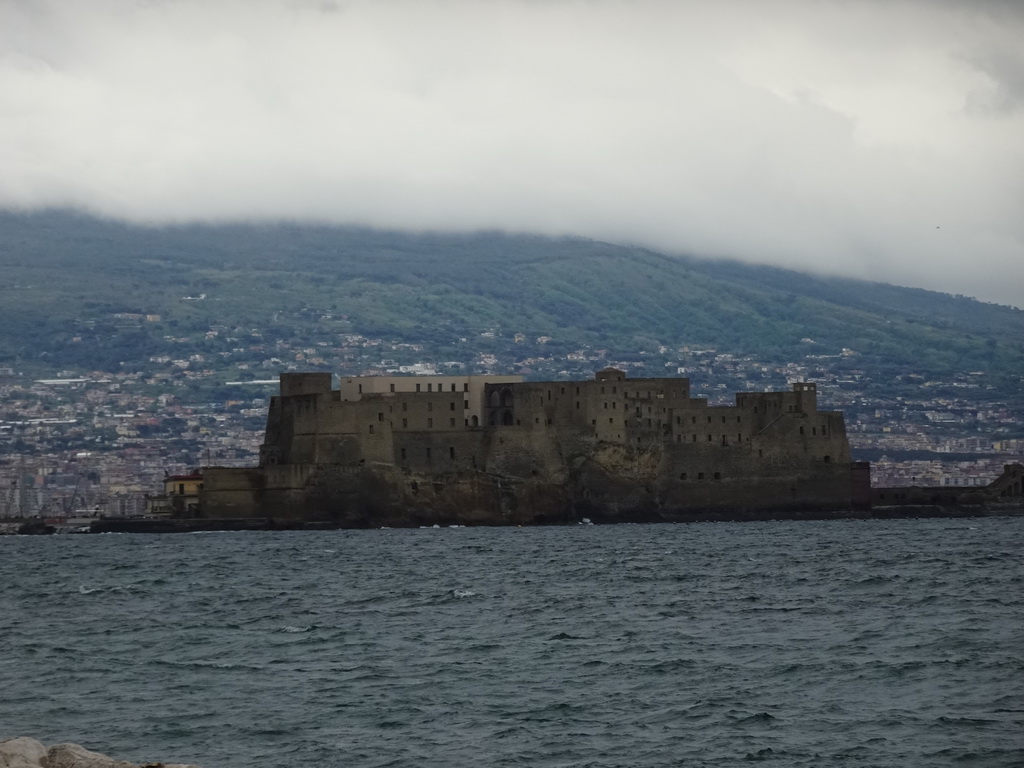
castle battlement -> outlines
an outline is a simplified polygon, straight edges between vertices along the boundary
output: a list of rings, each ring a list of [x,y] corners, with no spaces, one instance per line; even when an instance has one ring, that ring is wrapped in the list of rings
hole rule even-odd
[[[842,413],[818,410],[815,384],[793,383],[791,392],[737,393],[734,406],[711,406],[704,398],[692,398],[687,378],[630,378],[615,368],[605,368],[588,381],[526,382],[519,376],[344,377],[336,389],[331,374],[282,374],[280,394],[272,399],[259,466],[211,488],[231,487],[231,494],[209,493],[203,502],[210,515],[348,518],[368,524],[402,524],[402,520],[505,523],[562,522],[581,516],[603,519],[670,518],[684,510],[767,509],[787,507],[848,508],[853,504],[850,456]]]

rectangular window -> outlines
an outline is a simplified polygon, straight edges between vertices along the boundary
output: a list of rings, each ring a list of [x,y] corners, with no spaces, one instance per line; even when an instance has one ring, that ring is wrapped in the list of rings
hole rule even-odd
[[[425,455],[427,459],[431,459],[431,448],[427,447],[425,450]]]
[[[464,410],[468,410],[469,408],[469,401],[467,400],[464,401],[464,407],[463,405]]]
[[[454,411],[455,409],[455,403],[453,400],[450,404],[450,411]]]
[[[449,451],[449,457],[452,459],[456,458],[455,457],[455,448],[450,446]]]
[[[451,392],[455,392],[456,390],[456,384],[453,382],[451,385],[450,390]]]
[[[383,412],[379,412],[378,415],[378,420],[379,422],[383,422],[384,418],[384,416]]]
[[[433,422],[432,418],[428,418],[427,423],[428,428],[432,428],[433,426]]]
[[[402,460],[406,459],[406,448],[401,448],[400,451],[400,456]]]
[[[433,407],[433,403],[429,403],[428,402],[427,407],[428,412],[432,411]]]
[[[432,383],[428,383],[427,387],[427,391],[429,392],[433,391],[433,385]]]
[[[402,405],[402,410],[403,412],[407,411],[408,402],[403,402]]]
[[[416,392],[420,392],[421,390],[421,385],[422,384],[418,383],[416,385]]]
[[[395,391],[395,385],[396,384],[392,383],[390,385],[390,392],[394,393]]]
[[[374,433],[374,425],[370,424],[372,425],[369,425],[369,433],[372,434]]]
[[[408,422],[407,418],[403,418],[402,421],[402,426],[403,428],[407,428],[408,424]]]
[[[455,427],[455,418],[450,418],[450,425],[451,427]]]
[[[464,392],[468,392],[469,390],[469,384],[464,382],[463,389]]]

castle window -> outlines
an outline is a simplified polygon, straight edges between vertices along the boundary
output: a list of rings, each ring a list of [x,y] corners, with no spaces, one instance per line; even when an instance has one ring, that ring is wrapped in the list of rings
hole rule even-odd
[[[608,408],[608,404],[607,402],[603,402],[603,408],[606,409]]]
[[[369,425],[369,433],[372,434],[374,433],[374,425],[370,424],[372,425]]]
[[[703,472],[699,472],[697,478],[697,479],[702,480],[705,478],[705,474]]]
[[[548,418],[546,422],[547,425],[552,425],[553,422],[552,419]]]
[[[817,432],[816,427],[812,427],[812,436],[816,436]]]
[[[547,399],[549,402],[552,398],[551,391],[549,388],[547,391],[546,389],[547,395]]]
[[[433,407],[433,403],[428,403],[427,405],[427,409],[428,411],[432,411]]]
[[[469,409],[469,402],[468,400],[464,400],[464,404],[463,409],[465,410]]]
[[[697,440],[697,436],[698,435],[694,434],[692,436],[692,442],[696,442]]]
[[[418,383],[416,385],[416,392],[420,392],[421,390],[421,385],[422,384]]]
[[[614,400],[612,403],[612,408],[615,409],[617,408],[617,404]]]
[[[831,458],[828,454],[823,457],[823,462],[827,464],[827,463],[831,463]]]
[[[378,415],[378,420],[379,422],[383,422],[384,418],[384,416],[383,412],[379,412]]]
[[[428,447],[425,450],[425,457],[428,459],[432,458],[431,457],[431,449],[432,448]]]
[[[390,385],[390,392],[394,393],[395,391],[395,385],[396,384],[392,383]]]
[[[722,422],[723,424],[726,423],[726,417],[724,416],[722,416]]]
[[[609,418],[609,424],[613,424],[614,423],[614,419],[613,418]],[[550,419],[549,422],[550,424]]]
[[[433,391],[433,385],[432,383],[428,383],[427,388],[428,386],[427,391],[429,392]]]
[[[407,428],[408,424],[408,422],[407,418],[403,418],[402,421],[402,426],[403,428]]]
[[[592,426],[596,426],[596,419],[594,420],[592,420]]]
[[[679,477],[680,480],[687,480],[688,476],[687,472],[682,472]]]
[[[427,423],[428,428],[432,428],[433,426],[433,422],[432,418],[428,418]]]
[[[708,423],[711,423],[713,417],[709,416],[707,418]]]
[[[539,424],[539,417],[535,417],[535,424]]]
[[[742,442],[742,435],[743,434],[739,433],[737,435],[737,442]]]
[[[738,424],[741,423],[741,417],[739,416],[738,415],[736,420]]]
[[[577,400],[575,405],[577,410],[581,409],[580,408],[580,402],[578,401]]]
[[[696,416],[692,417],[692,423],[695,424],[696,424]]]
[[[616,394],[617,392],[617,388],[613,386],[612,389],[612,394]]]
[[[453,401],[451,402],[450,403],[450,411],[454,411],[455,409],[455,402]]]
[[[719,472],[715,472],[713,476],[714,479],[716,480],[720,480],[721,478],[721,473]]]
[[[401,448],[400,451],[400,458],[404,460],[405,458],[406,460],[406,448]]]
[[[802,425],[799,429],[799,432],[802,436],[805,432],[805,429]]]
[[[712,442],[713,440],[713,436],[710,434],[707,435],[707,440],[708,442]]]
[[[577,386],[576,389],[576,395],[579,395],[580,393],[580,387]]]
[[[468,392],[469,390],[469,384],[464,382],[463,389],[464,392]]]
[[[450,418],[450,425],[451,427],[455,427],[455,418]]]
[[[756,414],[758,413],[758,408],[755,406],[753,409],[753,413]]]
[[[602,395],[605,394],[605,388],[603,385],[600,389],[600,392]]]
[[[679,434],[677,434],[677,443],[681,442],[681,435]]]
[[[404,412],[408,410],[408,404],[407,402],[403,402],[402,405],[402,411]]]
[[[560,390],[560,395],[564,395],[565,393],[565,387],[561,387]]]
[[[358,393],[360,393],[361,394],[363,390],[362,389],[362,384],[359,384],[358,387]]]
[[[451,383],[450,390],[451,392],[455,392],[456,390],[456,385],[453,381],[453,383]]]
[[[455,448],[450,446],[449,451],[449,457],[452,459],[456,458],[455,457]]]

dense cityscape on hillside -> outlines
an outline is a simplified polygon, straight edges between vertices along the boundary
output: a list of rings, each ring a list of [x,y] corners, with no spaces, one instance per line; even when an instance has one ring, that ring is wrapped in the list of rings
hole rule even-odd
[[[268,406],[280,372],[322,370],[344,375],[520,373],[533,380],[585,379],[609,364],[637,376],[687,376],[695,394],[717,404],[730,403],[735,392],[785,388],[792,381],[818,382],[823,407],[843,410],[855,459],[872,461],[874,485],[984,485],[998,475],[1004,465],[1024,457],[1024,411],[1019,400],[1003,400],[982,371],[965,371],[940,382],[911,373],[886,382],[859,367],[856,349],[826,350],[808,337],[803,358],[787,361],[739,357],[710,348],[670,347],[630,354],[582,346],[566,354],[552,354],[547,337],[530,337],[513,329],[484,328],[474,337],[460,337],[461,360],[440,361],[428,346],[352,334],[331,338],[315,323],[307,340],[265,342],[256,328],[241,337],[238,329],[211,328],[198,339],[178,338],[179,356],[153,356],[147,372],[60,371],[54,378],[34,378],[11,366],[0,367],[0,516],[129,515],[143,513],[145,495],[159,492],[163,476],[205,465],[244,466],[256,463]],[[211,355],[208,350],[214,338],[234,347]]]

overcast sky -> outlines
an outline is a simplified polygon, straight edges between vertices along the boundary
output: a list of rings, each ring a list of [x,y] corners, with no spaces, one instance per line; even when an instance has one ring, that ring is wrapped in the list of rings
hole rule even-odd
[[[491,229],[577,235],[702,256],[720,256],[913,285],[1024,307],[1024,1],[867,0],[671,2],[639,0],[291,0],[0,0],[0,208],[69,206],[132,221],[292,219],[436,230]]]

